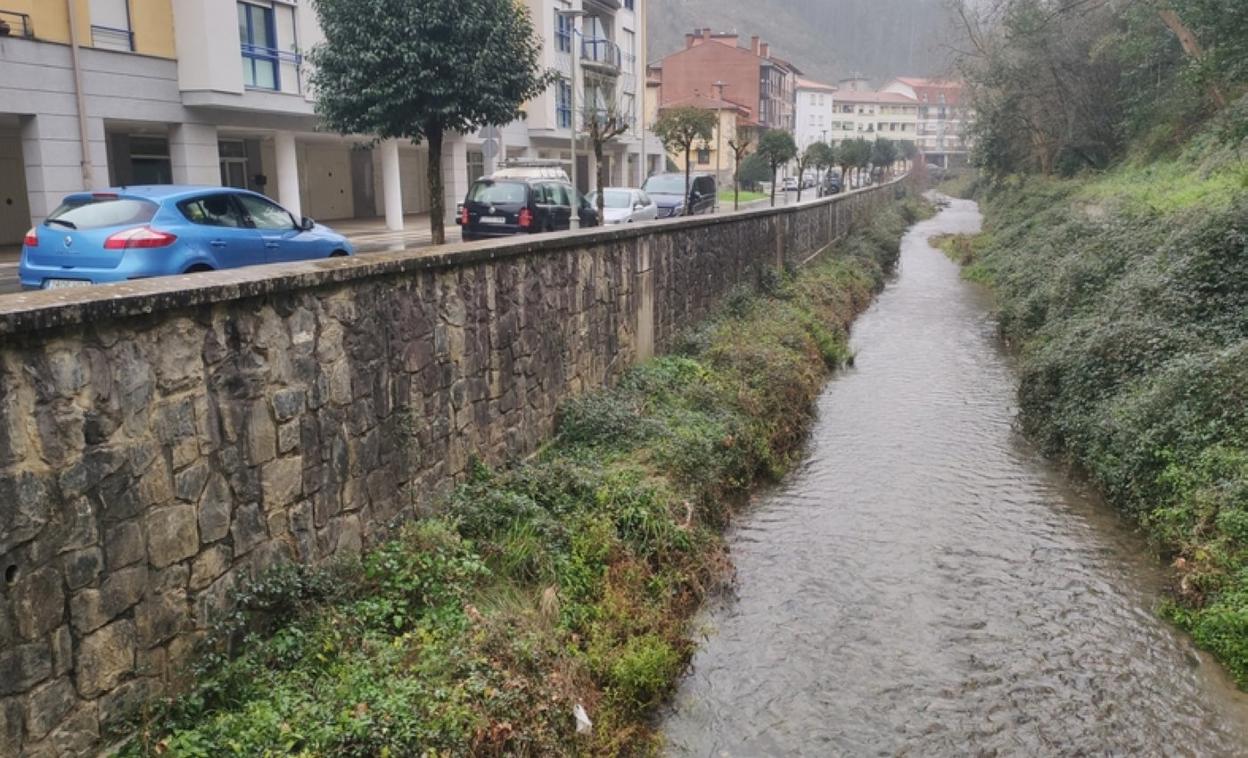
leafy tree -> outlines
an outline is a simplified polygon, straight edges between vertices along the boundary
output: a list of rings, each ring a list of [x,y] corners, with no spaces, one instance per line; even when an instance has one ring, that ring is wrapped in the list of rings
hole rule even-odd
[[[628,131],[630,127],[630,114],[624,113],[617,99],[614,86],[610,82],[600,81],[590,91],[594,93],[594,102],[587,102],[583,112],[582,121],[593,150],[597,166],[596,191],[596,202],[599,224],[604,221],[605,196],[604,189],[609,184],[608,169],[604,154],[604,148],[611,141]]]
[[[771,175],[768,162],[756,152],[745,157],[740,164],[739,175],[739,180],[744,186],[752,188],[757,187],[760,183],[768,180]]]
[[[855,139],[848,139],[843,141],[838,153],[844,177],[848,178],[848,169],[853,168],[855,180],[854,187],[858,184],[861,177],[861,169],[870,164],[872,150],[871,143],[860,137]]]
[[[541,48],[527,7],[512,0],[312,0],[326,40],[310,53],[317,112],[328,127],[343,134],[373,135],[376,140],[407,139],[416,144],[426,140],[430,157],[427,177],[432,201],[431,230],[433,244],[445,242],[443,184],[440,159],[446,133],[467,133],[488,125],[502,125],[521,117],[521,104],[541,93],[555,78],[541,68]]]
[[[691,152],[695,142],[712,140],[718,119],[715,111],[688,106],[663,110],[652,129],[652,130],[670,153],[683,153],[685,169],[685,188],[684,201],[685,213],[689,214],[692,210],[688,201],[691,177]]]
[[[898,153],[898,149],[895,143],[885,138],[881,138],[877,137],[876,141],[872,144],[871,162],[876,168],[888,170],[897,159]]]
[[[813,163],[814,156],[809,146],[804,150],[800,150],[795,157],[798,180],[796,201],[800,203],[801,201],[804,179],[807,169],[811,167]]]
[[[741,181],[742,162],[746,156],[753,140],[753,128],[738,126],[735,136],[728,140],[728,145],[733,154],[734,168],[733,176],[734,184],[734,200],[733,204],[734,210],[739,209],[739,196]]]
[[[816,142],[807,149],[807,153],[811,153],[810,162],[820,173],[821,179],[824,172],[836,165],[837,159],[836,149],[830,144],[826,142]]]
[[[792,134],[784,130],[772,129],[763,134],[759,143],[758,153],[767,164],[770,170],[771,186],[770,204],[773,208],[775,204],[776,175],[780,167],[792,160],[797,155],[798,150]]]

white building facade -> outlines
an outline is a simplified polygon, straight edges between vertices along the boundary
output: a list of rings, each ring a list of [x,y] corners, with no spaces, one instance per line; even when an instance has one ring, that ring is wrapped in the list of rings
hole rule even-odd
[[[840,121],[836,115],[835,100],[836,86],[800,78],[796,82],[795,95],[796,102],[795,115],[795,139],[799,149],[805,149],[814,143],[831,139],[835,131],[833,122]]]

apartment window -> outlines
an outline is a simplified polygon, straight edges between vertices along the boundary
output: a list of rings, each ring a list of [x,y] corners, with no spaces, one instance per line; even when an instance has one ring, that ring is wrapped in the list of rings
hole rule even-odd
[[[561,13],[556,12],[556,48],[558,52],[570,53],[572,49],[573,19]]]
[[[817,105],[817,95],[811,93],[810,98],[810,105],[814,106]]]
[[[708,165],[711,161],[709,148],[699,148],[697,151],[697,163],[701,165]]]
[[[104,49],[127,51],[134,51],[134,39],[131,26],[128,0],[90,0],[91,40],[94,47]]]
[[[624,0],[624,5],[625,9],[630,10],[634,10],[635,6],[635,0]]]
[[[557,85],[556,94],[556,106],[557,124],[559,128],[570,128],[572,124],[572,89],[570,83],[566,80],[560,80]]]
[[[635,34],[632,30],[622,30],[621,41],[623,56],[624,69],[625,73],[635,73],[636,47]]]
[[[244,81],[246,86],[261,89],[280,90],[280,76],[278,64],[274,11],[272,7],[262,6],[247,2],[238,2],[239,32],[243,59]]]
[[[165,137],[136,136],[129,137],[129,152],[131,172],[131,184],[140,185],[172,184],[171,162],[168,141]]]

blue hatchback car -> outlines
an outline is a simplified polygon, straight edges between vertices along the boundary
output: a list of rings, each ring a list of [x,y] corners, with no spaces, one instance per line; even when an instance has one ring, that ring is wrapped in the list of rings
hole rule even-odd
[[[240,267],[251,265],[351,255],[355,252],[346,238],[307,218],[300,220],[261,194],[231,188],[165,185],[121,188],[72,194],[38,226],[30,230],[24,240],[19,272],[23,289],[51,289]]]

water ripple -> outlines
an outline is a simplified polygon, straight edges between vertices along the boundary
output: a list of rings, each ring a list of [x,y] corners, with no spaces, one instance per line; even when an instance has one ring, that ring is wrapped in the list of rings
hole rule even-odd
[[[957,200],[935,219],[918,224],[904,240],[900,276],[855,328],[856,367],[831,382],[821,400],[807,460],[745,516],[730,536],[738,580],[731,597],[705,615],[709,633],[662,724],[674,756],[1248,755],[1248,700],[1230,686],[1221,669],[1153,613],[1165,576],[1129,524],[1050,467],[1013,429],[1016,403],[1009,359],[998,348],[984,295],[960,279],[956,267],[925,242],[931,234],[976,230],[980,219],[974,204]]]

